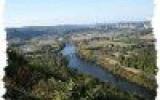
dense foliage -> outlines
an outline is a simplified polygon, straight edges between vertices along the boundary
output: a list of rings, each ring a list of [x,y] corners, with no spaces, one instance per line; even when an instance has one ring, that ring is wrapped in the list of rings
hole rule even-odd
[[[140,98],[140,97],[126,93],[122,92],[116,88],[107,84],[99,82],[97,79],[94,79],[89,76],[76,74],[76,72],[67,68],[67,61],[63,58],[61,54],[56,52],[53,55],[45,53],[37,54],[32,54],[32,56],[26,56],[10,48],[8,50],[8,60],[9,64],[6,68],[6,75],[4,78],[5,83],[7,90],[7,92],[4,97],[7,99],[16,100],[144,100]]]

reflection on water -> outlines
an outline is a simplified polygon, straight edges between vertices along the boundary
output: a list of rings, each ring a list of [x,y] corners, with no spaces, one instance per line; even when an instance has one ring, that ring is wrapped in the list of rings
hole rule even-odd
[[[146,90],[146,89],[136,85],[136,84],[128,82],[126,80],[119,78],[115,76],[109,72],[98,66],[94,64],[92,64],[88,62],[84,61],[77,56],[76,53],[75,46],[71,44],[66,44],[66,45],[62,52],[64,56],[66,56],[69,62],[69,67],[72,68],[76,69],[81,73],[89,74],[90,75],[96,78],[97,78],[102,81],[105,82],[109,83],[115,86],[124,91],[127,91],[128,92],[143,95],[141,96],[146,97],[147,100],[151,100],[148,98],[152,98],[152,97],[149,91]]]

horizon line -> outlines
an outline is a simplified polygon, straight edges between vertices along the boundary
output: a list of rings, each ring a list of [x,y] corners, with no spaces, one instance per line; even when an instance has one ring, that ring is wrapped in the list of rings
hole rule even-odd
[[[100,22],[86,23],[78,23],[80,24],[76,23],[78,24],[74,23],[76,24],[72,23],[74,24],[67,23],[69,24],[65,23],[67,24],[62,24],[48,25],[29,25],[15,26],[8,26],[4,27],[7,29],[8,28],[19,28],[32,27],[47,27],[60,26],[74,26],[72,25],[77,26],[82,26],[91,25],[104,24],[110,24],[123,23],[132,23],[145,22],[150,22],[151,24],[152,20],[127,20],[125,21],[119,21],[105,22]]]

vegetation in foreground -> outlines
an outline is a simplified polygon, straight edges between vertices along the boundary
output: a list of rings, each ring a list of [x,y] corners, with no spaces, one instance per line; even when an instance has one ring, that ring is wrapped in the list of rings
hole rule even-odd
[[[25,55],[20,53],[19,50],[15,50],[14,48],[8,48],[8,57],[9,57],[8,61],[9,65],[6,67],[5,72],[6,70],[6,75],[4,78],[5,83],[7,90],[7,92],[4,97],[7,99],[16,100],[145,100],[133,94],[129,94],[121,91],[114,87],[104,83],[102,83],[97,80],[85,75],[80,75],[76,73],[73,70],[67,69],[67,62],[58,51],[60,50],[59,46],[52,48],[52,46],[49,46],[45,49],[40,50],[42,51],[35,51],[29,54],[25,54]],[[50,51],[51,49],[52,53],[47,51]]]

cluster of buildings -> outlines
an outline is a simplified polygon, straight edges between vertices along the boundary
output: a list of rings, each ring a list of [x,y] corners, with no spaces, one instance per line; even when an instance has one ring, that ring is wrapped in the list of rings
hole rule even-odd
[[[150,21],[138,21],[136,22],[125,22],[113,23],[101,24],[97,24],[96,28],[101,29],[119,29],[128,28],[132,29],[141,28],[145,29],[152,28],[151,23]]]

